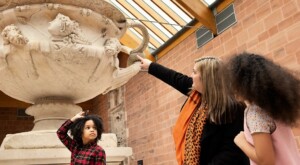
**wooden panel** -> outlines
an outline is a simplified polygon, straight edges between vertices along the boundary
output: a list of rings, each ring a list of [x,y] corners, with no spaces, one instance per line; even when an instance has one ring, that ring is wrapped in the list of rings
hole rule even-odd
[[[181,5],[199,21],[206,27],[211,30],[213,34],[217,34],[217,32],[215,18],[211,10],[204,4],[200,1],[190,0],[175,0]]]
[[[192,18],[194,17],[185,7],[184,9],[184,5],[183,7],[179,2],[178,4],[177,0],[170,0],[177,6],[179,6],[177,7],[181,9],[181,10]]]

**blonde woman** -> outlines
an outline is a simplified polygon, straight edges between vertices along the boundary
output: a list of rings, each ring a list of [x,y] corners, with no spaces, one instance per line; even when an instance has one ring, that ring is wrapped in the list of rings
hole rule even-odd
[[[243,119],[239,116],[243,116],[243,112],[245,105],[237,102],[229,92],[225,78],[223,66],[222,62],[218,58],[212,57],[204,57],[196,60],[192,72],[191,77],[182,74],[146,59],[142,58],[138,56],[141,62],[141,69],[147,70],[152,75],[173,87],[188,97],[182,108],[176,123],[174,127],[173,134],[176,150],[176,158],[179,165],[203,165],[212,164],[217,165],[222,164],[235,165],[244,165],[249,164],[249,160],[239,148],[234,144],[233,139],[239,132],[243,130]]]

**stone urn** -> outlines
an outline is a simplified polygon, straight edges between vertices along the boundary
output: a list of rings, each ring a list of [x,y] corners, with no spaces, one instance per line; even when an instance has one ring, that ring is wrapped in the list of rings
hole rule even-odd
[[[77,104],[91,99],[100,94],[104,94],[123,85],[131,78],[139,72],[140,68],[136,55],[142,55],[149,41],[148,33],[145,27],[138,23],[128,22],[120,11],[108,2],[103,0],[7,0],[0,2],[0,29],[1,33],[0,48],[0,90],[9,96],[22,101],[33,104],[26,110],[27,114],[34,116],[34,127],[32,131],[7,136],[2,143],[0,153],[0,165],[2,160],[9,162],[1,153],[25,149],[34,149],[42,149],[47,150],[56,149],[64,149],[62,145],[58,140],[55,133],[58,127],[67,119],[82,110]],[[142,43],[136,48],[130,48],[121,44],[119,40],[128,28],[139,28],[144,37]],[[127,67],[120,69],[118,55],[121,51],[128,56]],[[42,160],[30,161],[19,160],[21,164],[37,164]],[[54,161],[49,163],[69,163]],[[108,147],[102,140],[104,147]],[[54,151],[54,157],[58,152]]]

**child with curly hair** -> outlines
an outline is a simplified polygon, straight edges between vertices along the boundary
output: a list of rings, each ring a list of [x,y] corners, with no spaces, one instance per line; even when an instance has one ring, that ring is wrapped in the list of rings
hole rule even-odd
[[[79,164],[84,165],[106,165],[106,156],[105,152],[101,146],[97,145],[97,141],[101,139],[101,136],[103,132],[103,128],[102,119],[95,115],[85,115],[85,111],[82,111],[70,119],[69,119],[58,129],[57,134],[62,143],[71,151],[71,165]],[[69,129],[73,138],[73,139],[67,135]]]
[[[251,159],[251,165],[259,164],[286,165],[300,165],[300,158],[296,143],[290,126],[295,126],[300,116],[300,81],[285,69],[259,55],[246,53],[242,53],[242,54],[232,57],[228,64],[230,79],[233,90],[237,96],[245,101],[247,105],[244,117],[244,131],[237,135],[234,140],[235,144]]]

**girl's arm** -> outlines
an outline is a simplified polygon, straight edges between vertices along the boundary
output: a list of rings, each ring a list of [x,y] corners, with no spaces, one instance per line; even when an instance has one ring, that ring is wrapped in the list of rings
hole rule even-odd
[[[76,143],[72,138],[71,139],[67,133],[70,128],[70,126],[71,126],[73,122],[70,119],[68,120],[64,123],[62,125],[57,131],[57,135],[61,142],[62,142],[72,153],[75,147]]]
[[[62,125],[57,131],[57,135],[61,142],[62,142],[72,153],[77,143],[70,137],[69,138],[68,131],[73,123],[75,121],[79,118],[82,118],[85,112],[83,111],[81,112],[80,112],[70,119],[68,120],[64,123]]]
[[[245,132],[241,132],[235,137],[234,141],[239,148],[253,161],[258,164],[263,165],[274,165],[275,161],[275,157],[273,145],[271,137],[272,136],[268,133],[256,133],[252,134],[252,137],[254,142],[254,146],[249,143],[246,139],[244,133]]]
[[[272,139],[271,138],[271,134],[267,133],[253,133],[252,136],[256,153],[257,159],[257,164],[266,165],[274,165],[275,163],[275,156]]]

